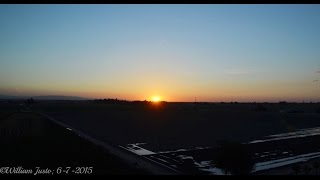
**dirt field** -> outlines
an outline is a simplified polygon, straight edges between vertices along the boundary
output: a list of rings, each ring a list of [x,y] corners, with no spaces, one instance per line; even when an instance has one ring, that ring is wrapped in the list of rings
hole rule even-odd
[[[33,111],[43,113],[71,127],[99,140],[118,146],[126,147],[128,144],[143,143],[142,147],[150,151],[157,153],[165,151],[173,151],[181,149],[194,149],[200,147],[215,147],[218,141],[225,140],[231,140],[246,143],[259,139],[262,140],[267,136],[275,134],[284,133],[295,132],[300,129],[320,127],[320,113],[316,112],[320,108],[320,103],[306,103],[302,104],[292,103],[284,103],[280,104],[266,103],[261,104],[251,103],[148,103],[118,103],[108,104],[100,103],[98,104],[93,101],[35,101],[37,102],[28,106]],[[291,139],[276,141],[265,142],[261,144],[250,144],[253,153],[268,153],[268,156],[262,156],[258,155],[255,157],[258,162],[268,161],[280,158],[292,157],[297,155],[320,151],[319,147],[313,145],[313,141],[318,141],[318,135],[305,138]],[[181,152],[181,155],[192,155],[199,163],[207,161],[207,157],[211,156],[211,150],[200,154],[200,150]],[[256,174],[288,174],[293,173],[290,165],[282,167],[254,173]],[[0,115],[5,118],[10,117],[16,107],[9,104],[1,104],[4,108],[0,109]],[[173,153],[172,155],[168,154],[166,156],[175,156],[180,153]],[[287,154],[281,154],[286,151],[290,152]],[[35,129],[42,129],[41,126]],[[163,153],[160,156],[164,159]]]
[[[256,111],[257,104],[226,103],[206,104],[183,103],[149,104],[96,104],[91,101],[52,101],[50,102],[40,102],[32,105],[32,109],[38,111],[43,112],[62,122],[102,140],[122,145],[141,142],[150,144],[151,150],[163,151],[168,150],[173,150],[181,148],[192,148],[198,146],[215,146],[217,141],[222,140],[233,140],[242,142],[246,142],[260,138],[268,135],[292,131],[303,128],[317,127],[320,126],[320,113],[316,113],[316,109],[320,107],[320,104],[263,104],[267,111]],[[295,109],[305,111],[302,113],[280,113],[281,109]]]

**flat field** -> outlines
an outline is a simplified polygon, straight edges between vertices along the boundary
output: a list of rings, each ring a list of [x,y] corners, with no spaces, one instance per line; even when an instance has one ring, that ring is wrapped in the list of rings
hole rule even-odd
[[[62,123],[99,140],[134,153],[185,173],[200,174],[219,174],[223,172],[216,168],[211,158],[214,154],[219,141],[236,141],[246,144],[254,156],[255,166],[255,174],[276,174],[282,172],[292,175],[291,164],[318,158],[320,150],[318,143],[320,135],[320,103],[168,103],[164,102],[160,103],[141,102],[99,103],[92,101],[40,101],[26,106],[33,112],[39,112],[47,115]],[[68,139],[61,135],[48,135],[56,133],[58,128],[50,128],[57,124],[44,125],[40,120],[33,129],[30,134],[47,134],[46,141],[46,146],[53,147],[66,147],[71,146],[68,157],[74,157],[73,159],[82,159],[81,162],[103,164],[100,159],[91,156],[87,157],[93,151],[78,152],[72,148],[79,149],[78,139]],[[19,104],[24,102],[17,102],[0,104],[0,118],[10,120],[12,129],[20,126],[14,123],[16,119],[27,118],[23,116],[33,113],[25,113],[21,118],[21,108]],[[180,162],[181,158],[193,159],[193,170],[188,169]],[[110,165],[95,165],[102,168],[100,172],[107,172],[102,167],[110,167]],[[28,121],[19,121],[24,127],[28,127]],[[15,143],[20,147],[27,146],[24,142]],[[66,129],[60,128],[62,134],[70,133]],[[44,138],[33,144],[41,144]],[[46,149],[47,155],[53,149]],[[92,145],[88,145],[89,150],[95,147]],[[65,152],[65,148],[61,148],[61,153]],[[20,114],[15,112],[20,108]],[[18,130],[18,134],[25,131]],[[281,171],[275,171],[280,167]],[[137,170],[138,174],[143,172]],[[12,162],[9,158],[7,162]],[[129,165],[124,165],[125,169]],[[26,150],[27,154],[31,152]],[[113,172],[121,172],[116,170]]]
[[[159,104],[149,103],[98,104],[97,104],[92,101],[41,101],[31,106],[32,110],[42,112],[62,122],[101,140],[119,145],[123,145],[135,143],[148,143],[148,149],[156,151],[163,151],[174,150],[182,148],[207,147],[215,147],[218,140],[232,140],[242,142],[249,142],[270,135],[275,134],[292,132],[300,129],[316,127],[320,127],[320,113],[315,112],[320,108],[320,104],[316,103],[287,103],[283,104],[273,103],[256,104],[252,103],[166,103]],[[263,106],[265,110],[259,110],[258,106]]]

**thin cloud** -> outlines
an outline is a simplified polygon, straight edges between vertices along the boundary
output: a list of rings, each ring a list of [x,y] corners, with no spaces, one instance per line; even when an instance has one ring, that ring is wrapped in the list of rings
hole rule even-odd
[[[320,69],[319,71],[316,71],[316,73],[320,73]]]

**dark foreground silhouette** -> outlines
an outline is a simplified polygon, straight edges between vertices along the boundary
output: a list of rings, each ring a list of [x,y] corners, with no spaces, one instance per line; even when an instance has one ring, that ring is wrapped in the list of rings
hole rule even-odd
[[[22,167],[24,170],[29,168],[34,169],[38,167],[45,169],[47,168],[57,170],[60,166],[64,171],[68,167],[72,168],[67,172],[58,171],[53,174],[85,174],[89,175],[104,174],[148,174],[148,173],[131,165],[124,162],[117,157],[109,154],[102,149],[79,137],[72,132],[59,126],[36,114],[31,112],[16,112],[12,113],[2,113],[0,117],[1,138],[0,141],[0,167]],[[77,170],[73,172],[70,170]]]

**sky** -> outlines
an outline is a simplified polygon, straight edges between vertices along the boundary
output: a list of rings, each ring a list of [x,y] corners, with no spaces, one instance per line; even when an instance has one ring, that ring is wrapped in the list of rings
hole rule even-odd
[[[167,101],[206,101],[210,102],[229,101],[320,101],[320,81],[314,81],[320,79],[320,5],[198,5],[194,4],[186,5],[84,5],[0,5],[0,95],[21,95],[25,96],[54,95],[80,96],[91,98],[114,98],[132,100],[150,100],[156,95]]]

